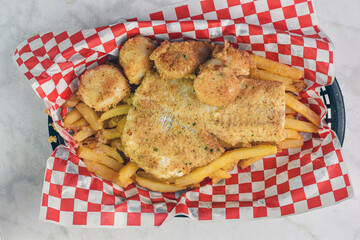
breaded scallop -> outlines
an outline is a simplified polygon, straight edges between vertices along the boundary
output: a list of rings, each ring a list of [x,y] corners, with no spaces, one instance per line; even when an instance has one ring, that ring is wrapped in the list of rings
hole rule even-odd
[[[252,60],[250,56],[247,52],[235,48],[227,42],[225,41],[224,45],[219,45],[215,46],[215,48],[212,54],[212,58],[221,60],[225,65],[233,69],[237,77],[238,76],[248,76],[250,73],[251,64]]]
[[[128,39],[123,46],[120,51],[119,58],[119,63],[122,67],[126,76],[131,84],[139,85],[141,81],[145,75],[146,71],[150,70],[152,68],[152,64],[149,58],[150,54],[152,53],[155,48],[155,44],[149,38],[138,35],[138,36]]]
[[[77,92],[79,99],[89,106],[93,108],[97,111],[105,111],[114,106],[130,93],[130,87],[127,79],[125,78],[120,69],[113,65],[102,65],[87,71],[81,75],[80,80],[80,85]]]
[[[206,42],[195,41],[191,40],[182,42],[172,42],[165,40],[159,47],[154,50],[150,56],[150,59],[154,61],[157,70],[162,78],[167,79],[179,79],[183,78],[192,77],[195,72],[196,68],[202,63],[211,55],[212,45]]]
[[[214,59],[215,60],[210,60],[204,64],[205,66],[200,72],[194,81],[194,87],[197,97],[202,103],[214,106],[221,107],[233,103],[236,99],[240,91],[239,80],[232,69],[224,65],[221,61]]]

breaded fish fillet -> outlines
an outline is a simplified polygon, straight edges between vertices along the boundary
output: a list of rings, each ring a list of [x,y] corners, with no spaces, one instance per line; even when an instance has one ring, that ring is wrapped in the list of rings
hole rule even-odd
[[[133,97],[133,108],[129,111],[122,138],[122,142],[125,148],[125,154],[147,172],[161,178],[179,177],[192,171],[192,169],[202,166],[209,163],[220,156],[224,151],[220,144],[204,129],[204,120],[201,112],[197,111],[202,104],[197,99],[194,93],[191,80],[163,80],[157,73],[152,75],[147,75]]]
[[[77,95],[81,101],[82,101],[87,105],[93,108],[97,111],[105,111],[114,106],[130,93],[130,87],[128,81],[123,75],[120,69],[115,66],[111,65],[101,65],[93,69],[87,71],[81,75],[80,80],[80,85],[77,92]]]
[[[284,139],[283,131],[285,111],[284,98],[285,89],[282,83],[244,79],[240,79],[241,89],[240,97],[234,103],[224,107],[214,107],[201,103],[196,96],[191,80],[164,80],[156,73],[147,75],[133,97],[133,105],[128,114],[122,138],[122,143],[125,148],[125,154],[147,172],[159,178],[179,177],[189,173],[194,169],[207,164],[219,157],[225,151],[216,140],[216,136],[228,143],[249,142],[259,141],[276,143]],[[247,97],[241,96],[248,93]]]
[[[212,112],[210,117],[206,122],[206,129],[215,135],[220,139],[232,145],[240,144],[244,146],[248,144],[260,142],[268,142],[278,144],[285,139],[284,131],[285,103],[285,88],[284,83],[272,81],[256,80],[244,78],[240,78],[240,92],[235,102]]]
[[[149,57],[152,52],[155,48],[155,44],[151,40],[150,38],[144,37],[138,34],[138,36],[128,39],[120,50],[119,59],[119,63],[122,67],[126,76],[131,84],[139,84],[145,75],[146,71],[150,70],[152,68],[152,64],[150,61]]]
[[[155,66],[161,77],[167,79],[177,79],[189,77],[194,74],[197,67],[202,63],[211,55],[212,45],[206,42],[194,41],[192,40],[180,42],[171,42],[167,40],[161,43],[159,47],[154,50],[150,56],[150,59],[154,61]]]

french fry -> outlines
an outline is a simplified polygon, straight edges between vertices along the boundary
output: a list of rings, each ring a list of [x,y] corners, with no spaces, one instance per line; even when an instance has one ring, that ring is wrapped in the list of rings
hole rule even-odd
[[[125,117],[121,119],[118,124],[116,128],[117,130],[120,134],[120,136],[122,135],[125,125],[126,121],[126,117]]]
[[[130,106],[126,104],[122,105],[119,105],[103,113],[99,119],[98,118],[98,122],[102,122],[108,119],[118,116],[122,115],[127,114],[130,108]]]
[[[209,164],[205,166],[196,169],[189,174],[181,177],[175,180],[175,184],[179,186],[185,186],[193,184],[200,182],[214,172],[214,171],[223,167],[230,163],[240,159],[245,159],[254,157],[272,155],[277,153],[277,149],[276,146],[270,145],[258,145],[248,148],[241,148],[230,151],[227,152]]]
[[[186,189],[188,187],[184,186],[179,186],[172,184],[164,183],[156,181],[152,179],[148,179],[140,176],[139,175],[135,175],[135,180],[139,185],[152,191],[161,192],[174,192]]]
[[[124,161],[120,154],[117,152],[116,148],[108,146],[108,145],[103,144],[101,145],[100,145],[98,149],[96,149],[103,153],[115,159],[120,163],[123,163]]]
[[[288,94],[294,97],[295,99],[299,100],[303,99],[301,97],[292,92],[288,92],[290,91],[286,92],[286,94]]]
[[[260,79],[260,75],[258,69],[256,67],[255,63],[252,62],[250,65],[250,67],[249,78],[254,79]]]
[[[301,79],[303,76],[303,72],[300,70],[286,65],[257,55],[251,54],[250,54],[258,69],[262,69],[282,76],[297,79]]]
[[[296,113],[294,110],[286,106],[285,109],[285,114],[289,115],[290,113],[292,115]]]
[[[121,139],[113,139],[115,140],[111,141],[111,145],[110,143],[111,146],[116,148],[118,150],[122,152],[126,151],[125,150],[124,147],[121,142]]]
[[[74,133],[73,138],[76,142],[80,142],[93,135],[97,132],[95,131],[89,126],[85,126],[81,128],[81,130]]]
[[[302,137],[298,131],[291,129],[285,129],[286,138],[291,139],[301,139]]]
[[[109,120],[107,123],[106,129],[107,128],[115,128],[123,117],[124,116],[116,116],[118,117],[114,117],[110,119]]]
[[[120,169],[118,178],[119,178],[120,183],[122,183],[124,184],[128,182],[128,178],[129,180],[136,172],[139,168],[137,164],[133,162],[128,162],[124,167]],[[119,185],[122,186],[124,185]]]
[[[74,130],[78,130],[85,126],[89,126],[89,123],[84,119],[86,118],[81,117],[80,119],[73,123],[68,126],[68,129]]]
[[[172,184],[174,183],[176,178],[165,178],[167,179],[161,178],[157,178],[153,175],[144,171],[138,171],[136,174],[141,177],[149,179],[155,181],[165,183],[172,183]]]
[[[246,159],[243,159],[238,162],[238,166],[242,169],[244,169],[251,165],[252,164],[262,159],[263,157],[264,156],[260,156],[258,157],[254,157]]]
[[[295,117],[296,116],[292,115],[289,114],[285,116],[286,118],[291,119],[295,119]]]
[[[318,126],[314,125],[313,123],[305,122],[303,121],[286,118],[285,119],[285,129],[292,129],[303,132],[316,133],[318,132]]]
[[[242,143],[239,143],[235,145],[232,145],[220,139],[218,139],[218,143],[224,148],[227,149],[231,149],[244,147]]]
[[[80,102],[75,107],[81,114],[95,131],[99,130],[103,128],[103,123],[101,122],[99,123],[98,121],[99,117],[95,111],[84,103]]]
[[[219,183],[218,182],[222,179],[226,179],[231,178],[231,175],[226,171],[222,169],[219,169],[215,171],[208,176],[212,179],[213,184]]]
[[[71,107],[75,107],[79,102],[80,101],[77,96],[76,93],[72,93],[70,96],[63,105],[63,107],[69,108]]]
[[[306,118],[311,122],[317,126],[320,124],[320,116],[318,115],[308,107],[296,99],[296,98],[289,94],[286,94],[285,97],[285,105],[292,109],[304,116]]]
[[[304,139],[302,138],[300,139],[285,139],[281,144],[283,149],[292,148],[297,148],[303,146],[304,142]]]
[[[286,91],[290,91],[297,92],[304,90],[306,88],[306,84],[304,81],[292,78],[290,78],[278,75],[271,72],[262,70],[258,70],[260,79],[264,80],[273,81],[283,82],[285,85],[285,87]]]
[[[72,126],[70,125],[74,123],[78,120],[82,118],[82,116],[78,110],[76,109],[74,109],[68,113],[67,114],[64,119],[64,127],[68,129],[70,129],[68,128]]]
[[[96,139],[95,137],[90,137],[86,138],[87,139],[81,141],[80,144],[80,145],[93,149],[93,148],[97,148],[98,144],[99,144]]]
[[[51,114],[49,109],[45,108],[44,111],[47,115],[51,117]]]
[[[226,165],[222,168],[220,169],[227,171],[225,172],[229,172],[232,171],[237,164],[239,160],[235,160],[235,161],[230,163]]]
[[[100,163],[116,171],[117,172],[124,166],[116,160],[104,154],[98,152],[94,150],[84,146],[79,146],[77,150],[77,154],[79,157],[83,159],[87,159],[95,162]]]
[[[115,183],[120,186],[120,183],[118,179],[118,172],[117,172],[110,168],[104,165],[87,159],[83,159],[83,161],[85,164],[88,170],[95,173],[99,176],[107,180]]]
[[[107,140],[111,140],[122,137],[121,136],[121,133],[115,128],[111,129],[100,129],[102,130],[98,131],[97,136],[100,140],[102,142],[107,142]]]

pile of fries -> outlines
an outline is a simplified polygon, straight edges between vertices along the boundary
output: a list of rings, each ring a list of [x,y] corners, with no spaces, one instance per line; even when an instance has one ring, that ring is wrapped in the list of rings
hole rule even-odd
[[[82,159],[89,171],[94,172],[99,176],[112,182],[124,188],[135,182],[144,187],[153,191],[164,192],[173,192],[189,188],[197,187],[205,178],[211,178],[213,183],[217,183],[222,179],[226,179],[232,177],[229,173],[237,164],[242,170],[266,156],[275,154],[283,149],[301,147],[305,141],[299,132],[317,133],[321,118],[309,108],[299,101],[300,97],[294,94],[305,89],[306,85],[302,79],[303,75],[302,71],[256,55],[251,56],[257,68],[251,70],[251,78],[273,81],[279,81],[285,83],[286,94],[285,101],[286,106],[285,127],[286,139],[278,146],[267,144],[256,145],[248,148],[239,148],[231,149],[209,164],[196,169],[189,174],[175,179],[158,179],[140,169],[137,164],[128,159],[124,153],[124,147],[120,141],[126,120],[126,116],[130,108],[131,95],[125,99],[118,105],[104,112],[97,112],[79,100],[74,93],[62,107],[73,108],[65,117],[63,122],[65,128],[74,132],[73,138],[77,145],[77,154]],[[309,122],[297,120],[298,115],[304,116]],[[225,149],[229,149],[228,144],[223,143]]]

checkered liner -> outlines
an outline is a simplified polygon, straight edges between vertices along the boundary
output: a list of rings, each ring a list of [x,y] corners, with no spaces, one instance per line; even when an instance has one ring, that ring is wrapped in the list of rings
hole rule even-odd
[[[208,0],[175,7],[169,7],[140,19],[129,19],[114,25],[74,32],[54,32],[37,35],[23,42],[15,51],[14,60],[28,79],[35,92],[42,98],[50,110],[56,126],[68,144],[59,146],[47,161],[41,204],[40,219],[66,225],[79,225],[92,227],[109,226],[117,227],[136,226],[158,226],[171,217],[177,215],[186,215],[195,220],[249,219],[268,217],[275,217],[304,212],[308,210],[331,205],[353,195],[346,166],[343,161],[339,142],[334,132],[322,120],[322,130],[317,134],[303,134],[306,141],[302,148],[284,150],[275,156],[266,158],[243,170],[236,168],[231,172],[232,177],[214,185],[207,179],[201,183],[201,188],[173,193],[159,193],[149,191],[133,184],[124,189],[119,187],[88,172],[82,161],[76,156],[72,143],[72,137],[63,128],[62,119],[68,109],[60,107],[79,84],[79,77],[83,72],[118,56],[120,45],[130,37],[140,34],[149,37],[155,41],[166,39],[175,40],[196,39],[222,43],[227,40],[242,49],[295,67],[304,71],[308,89],[301,93],[305,103],[324,118],[327,109],[315,88],[332,83],[334,70],[333,59],[333,45],[324,33],[318,28],[312,2],[303,0],[262,0],[258,1],[238,0],[216,1]]]

